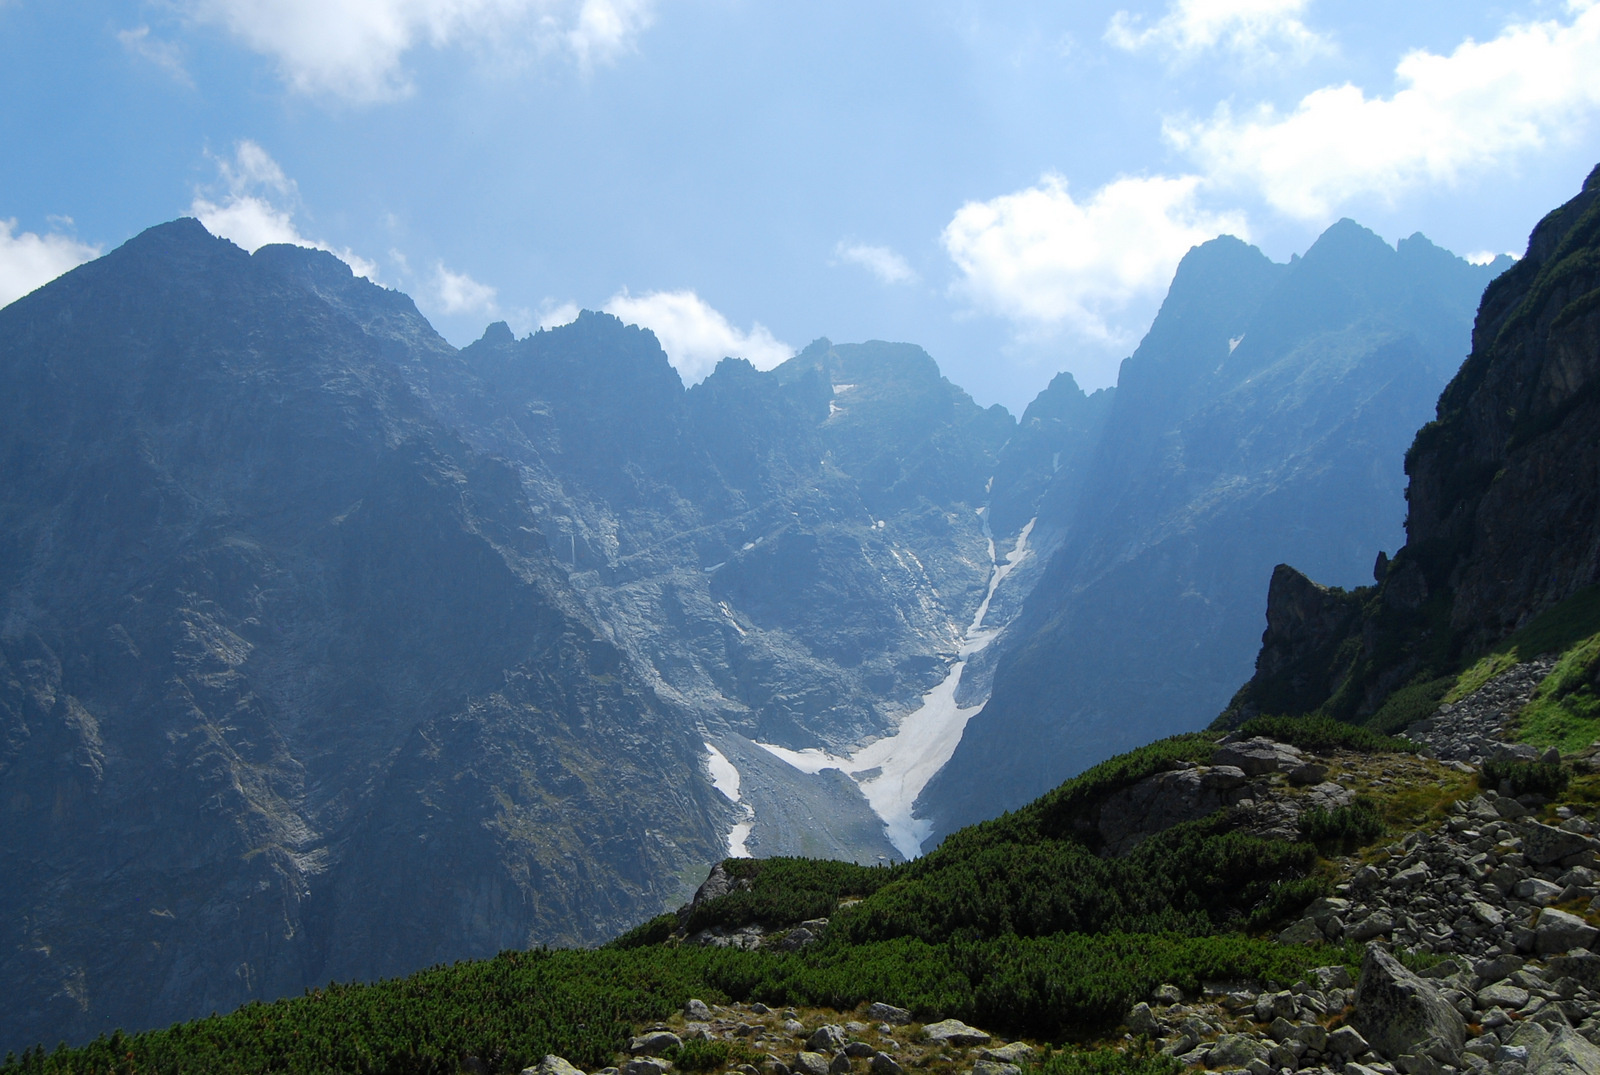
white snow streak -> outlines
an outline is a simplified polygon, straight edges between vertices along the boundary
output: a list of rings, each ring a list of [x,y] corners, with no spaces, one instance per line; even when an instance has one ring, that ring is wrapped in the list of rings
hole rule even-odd
[[[740,803],[740,775],[736,767],[711,743],[705,741],[704,745],[709,754],[708,763],[714,787],[732,803],[740,804],[743,811],[744,819],[733,826],[726,839],[729,856],[741,858],[752,857],[746,846],[746,842],[752,830],[755,817],[754,809],[748,804]]]
[[[967,659],[990,644],[1002,629],[983,627],[998,584],[1028,557],[1027,542],[1036,520],[1029,520],[1003,564],[996,561],[992,536],[989,540],[992,571],[987,593],[958,648],[958,656],[943,682],[923,696],[922,705],[902,720],[895,734],[873,742],[852,756],[839,758],[816,747],[798,751],[764,743],[757,744],[800,771],[811,774],[830,768],[840,769],[856,780],[873,811],[884,821],[887,838],[906,859],[916,858],[932,829],[932,822],[912,816],[917,796],[954,753],[967,723],[983,706],[958,707],[955,698]],[[984,531],[988,537],[986,511]]]

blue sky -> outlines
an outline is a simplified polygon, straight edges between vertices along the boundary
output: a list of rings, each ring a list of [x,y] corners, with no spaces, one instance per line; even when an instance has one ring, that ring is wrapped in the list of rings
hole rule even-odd
[[[0,0],[0,304],[158,222],[190,213],[246,247],[287,239],[328,247],[383,284],[409,292],[447,338],[465,344],[498,318],[522,332],[598,307],[653,327],[689,382],[729,352],[769,367],[816,337],[917,341],[978,400],[1019,410],[1060,369],[1090,388],[1108,384],[1149,323],[1182,252],[1221,231],[1242,235],[1279,260],[1304,250],[1330,222],[1349,215],[1393,241],[1417,231],[1466,256],[1521,250],[1537,217],[1572,195],[1600,156],[1600,5],[1560,0],[1494,3],[1255,0],[979,4],[947,1],[783,4],[697,0]]]

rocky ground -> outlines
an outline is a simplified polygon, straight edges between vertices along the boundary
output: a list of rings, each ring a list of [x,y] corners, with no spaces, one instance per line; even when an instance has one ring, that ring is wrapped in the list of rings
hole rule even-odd
[[[1317,901],[1277,938],[1287,944],[1355,942],[1365,946],[1359,975],[1340,965],[1319,968],[1285,990],[1250,982],[1211,982],[1191,995],[1166,984],[1126,1014],[1124,1044],[1145,1042],[1193,1069],[1266,1075],[1293,1072],[1376,1075],[1496,1072],[1505,1075],[1600,1075],[1600,950],[1600,853],[1592,806],[1477,788],[1485,759],[1538,757],[1531,747],[1507,742],[1506,724],[1554,662],[1520,664],[1408,730],[1425,748],[1417,755],[1313,754],[1265,739],[1225,740],[1210,764],[1159,773],[1110,797],[1089,821],[1108,855],[1124,852],[1150,833],[1218,809],[1232,808],[1254,832],[1293,835],[1300,814],[1313,807],[1333,808],[1361,796],[1386,803],[1391,818],[1411,810],[1414,826],[1395,842],[1332,863],[1340,873],[1332,895]],[[671,1022],[641,1030],[627,1059],[597,1075],[664,1075],[673,1067],[660,1055],[699,1041],[730,1043],[721,1067],[747,1075],[902,1075],[908,1069],[976,1075],[1017,1075],[1038,1053],[1029,1043],[1004,1043],[953,1020],[921,1026],[904,1010],[878,1003],[854,1013],[768,1009],[760,1004],[713,1007],[694,1000]],[[688,943],[799,947],[827,930],[823,919],[768,938],[757,929],[699,934]],[[552,1056],[523,1075],[579,1075],[565,1061]]]

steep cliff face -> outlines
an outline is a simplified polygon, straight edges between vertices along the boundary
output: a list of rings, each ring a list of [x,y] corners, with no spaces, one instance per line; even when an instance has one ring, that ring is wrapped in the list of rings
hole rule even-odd
[[[1272,600],[1256,674],[1222,718],[1231,722],[1258,711],[1325,712],[1349,719],[1371,718],[1399,687],[1443,674],[1561,601],[1600,580],[1600,312],[1600,173],[1597,168],[1577,197],[1545,218],[1533,231],[1526,256],[1487,289],[1475,322],[1472,352],[1438,400],[1437,417],[1420,430],[1405,459],[1409,479],[1406,547],[1378,565],[1379,583],[1346,595],[1322,591],[1316,600],[1294,603]],[[1348,620],[1339,645],[1307,644],[1308,623]]]
[[[1304,257],[1280,266],[1237,239],[1222,238],[1195,248],[1182,263],[1161,311],[1138,351],[1124,363],[1106,428],[1078,489],[1059,503],[1063,541],[1001,644],[991,699],[969,725],[961,746],[920,802],[942,833],[1020,804],[1096,761],[1157,737],[1201,726],[1222,707],[1249,670],[1259,637],[1259,580],[1291,555],[1318,576],[1349,584],[1368,577],[1376,546],[1397,542],[1403,513],[1401,451],[1460,358],[1474,305],[1495,268],[1474,267],[1414,235],[1393,248],[1351,221],[1329,228]]]
[[[155,229],[0,314],[0,801],[6,838],[0,842],[0,976],[9,997],[0,1024],[5,1047],[165,1022],[338,978],[370,977],[530,942],[595,942],[682,894],[685,881],[721,851],[722,807],[703,775],[699,739],[664,713],[576,598],[536,530],[514,472],[473,452],[431,418],[396,371],[396,348],[418,363],[449,351],[404,298],[359,281],[327,254],[278,247],[250,256],[183,220]]]

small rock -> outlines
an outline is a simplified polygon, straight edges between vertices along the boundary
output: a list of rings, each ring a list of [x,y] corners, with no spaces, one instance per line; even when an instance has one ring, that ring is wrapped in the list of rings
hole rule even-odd
[[[845,1044],[844,1051],[852,1059],[861,1059],[870,1058],[876,1050],[870,1045],[856,1040]]]
[[[1160,1028],[1148,1003],[1140,1002],[1126,1016],[1124,1022],[1133,1033],[1140,1034],[1156,1034]]]
[[[991,1036],[956,1019],[947,1019],[923,1026],[923,1036],[930,1042],[937,1044],[970,1045],[985,1045],[991,1040]]]
[[[671,1064],[667,1061],[658,1057],[646,1056],[631,1058],[624,1062],[619,1069],[620,1075],[663,1075],[671,1070]]]
[[[711,1017],[711,1012],[709,1006],[699,999],[691,999],[684,1005],[684,1015],[686,1019],[698,1021],[708,1021]]]
[[[1277,943],[1285,945],[1310,945],[1323,943],[1325,939],[1321,926],[1311,916],[1299,920],[1276,936]]]
[[[1519,1009],[1526,1005],[1530,995],[1527,990],[1506,982],[1499,982],[1485,987],[1477,992],[1477,1008],[1484,1009],[1499,1007],[1511,1010]]]
[[[757,1002],[751,1003],[751,1010],[753,1014],[762,1015],[770,1014],[771,1009],[763,1003]]]
[[[991,1060],[1006,1064],[1020,1065],[1030,1062],[1036,1052],[1032,1047],[1022,1042],[1015,1042],[1001,1047],[980,1049],[978,1056],[982,1059]]]
[[[904,1025],[912,1022],[912,1015],[909,1010],[881,1002],[876,1002],[869,1006],[866,1013],[868,1018],[892,1025]]]
[[[829,1075],[845,1075],[852,1070],[852,1059],[848,1053],[841,1051],[834,1055],[829,1064]]]
[[[1355,1028],[1347,1025],[1329,1033],[1326,1040],[1326,1051],[1348,1057],[1354,1057],[1366,1053],[1369,1048],[1367,1041]]]
[[[1555,901],[1562,891],[1561,887],[1542,878],[1534,877],[1527,877],[1516,882],[1512,890],[1517,897],[1543,906]]]
[[[980,1059],[973,1064],[972,1075],[1021,1075],[1021,1069],[1018,1065]]]
[[[564,1058],[553,1054],[545,1056],[537,1066],[523,1069],[522,1075],[576,1075],[583,1075],[582,1071]]]
[[[803,1050],[798,1053],[793,1069],[797,1075],[829,1075],[830,1059],[819,1053]]]
[[[904,1070],[898,1062],[887,1053],[880,1051],[874,1053],[870,1063],[870,1068],[874,1075],[904,1075]]]
[[[804,1034],[805,1029],[804,1024],[794,1018],[787,1018],[782,1025],[782,1029],[788,1034],[798,1036]]]

